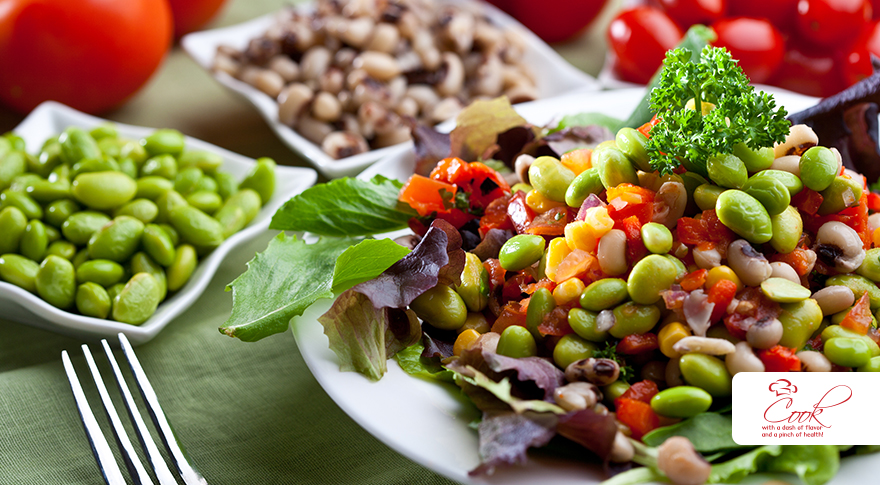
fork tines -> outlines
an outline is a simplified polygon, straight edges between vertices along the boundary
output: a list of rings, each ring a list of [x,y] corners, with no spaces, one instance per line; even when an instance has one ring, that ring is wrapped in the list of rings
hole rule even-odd
[[[155,393],[125,335],[120,332],[119,339],[135,380],[155,426],[184,483],[188,485],[207,485],[206,481],[190,463],[179,443],[159,404]],[[97,462],[107,485],[127,484],[118,465],[112,449],[105,438],[87,401],[67,351],[62,351],[62,359],[83,424]],[[159,485],[173,485],[178,483],[162,457],[146,425],[143,420],[108,342],[102,339],[102,345],[113,372],[120,392],[135,430]],[[115,408],[88,345],[82,345],[83,353],[96,385],[118,446],[122,450],[123,460],[135,484],[151,484],[155,483],[139,459]]]

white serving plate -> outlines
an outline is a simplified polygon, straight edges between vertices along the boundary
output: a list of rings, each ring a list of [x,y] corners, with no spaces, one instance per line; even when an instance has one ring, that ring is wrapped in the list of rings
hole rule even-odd
[[[457,389],[407,376],[393,360],[388,362],[388,372],[379,382],[372,382],[357,373],[339,371],[339,364],[317,319],[331,306],[330,300],[321,300],[292,322],[291,327],[304,360],[325,391],[356,422],[387,445],[408,458],[453,480],[470,485],[500,484],[511,485],[586,485],[600,483],[604,477],[600,465],[556,459],[545,454],[532,453],[527,465],[500,469],[492,476],[472,477],[467,474],[479,464],[477,432],[468,425],[479,416],[479,412],[461,396]],[[542,124],[566,114],[593,111],[613,116],[629,113],[643,94],[643,89],[622,90],[572,95],[520,105],[516,109],[531,123]],[[880,454],[845,458],[839,472],[831,483],[837,485],[875,482],[876,469],[880,464]],[[361,178],[370,178],[376,174],[406,180],[412,173],[415,156],[408,152],[384,159],[361,174]],[[790,111],[797,111],[813,105],[817,99],[773,88],[764,89],[774,94],[779,103]],[[798,484],[793,475],[754,475],[743,483],[761,483],[773,477]]]
[[[276,14],[270,14],[247,22],[228,27],[189,34],[183,37],[181,44],[185,51],[202,67],[210,73],[223,85],[242,96],[254,105],[279,138],[292,149],[300,154],[325,176],[332,178],[356,174],[381,158],[406,151],[412,146],[411,141],[338,160],[333,159],[316,145],[279,121],[277,103],[274,99],[255,88],[224,73],[215,73],[211,68],[218,45],[228,45],[240,49],[245,47],[248,41],[264,33],[274,20]],[[575,91],[592,91],[600,89],[599,83],[593,78],[569,64],[544,42],[511,17],[488,3],[482,3],[486,15],[498,25],[519,30],[527,44],[525,63],[531,67],[535,76],[537,86],[541,99]],[[307,5],[298,8],[309,9]],[[455,0],[461,2],[471,0]]]
[[[228,238],[207,257],[200,260],[198,267],[186,285],[172,296],[160,304],[155,314],[139,326],[84,316],[58,309],[31,293],[17,286],[0,281],[0,318],[6,319],[57,332],[86,339],[113,338],[120,332],[124,333],[134,345],[149,341],[177,316],[194,303],[204,290],[224,258],[234,249],[267,230],[272,216],[279,207],[291,197],[312,185],[317,179],[316,171],[308,168],[279,166],[276,170],[276,192],[248,227]],[[29,151],[36,151],[48,137],[60,134],[67,126],[78,126],[89,129],[108,121],[82,113],[59,103],[50,101],[43,103],[27,116],[13,131],[25,140]],[[221,169],[230,173],[240,180],[252,169],[254,160],[190,137],[186,137],[186,148],[209,151],[221,155],[224,161]],[[139,139],[151,133],[156,129],[113,123],[121,137]]]

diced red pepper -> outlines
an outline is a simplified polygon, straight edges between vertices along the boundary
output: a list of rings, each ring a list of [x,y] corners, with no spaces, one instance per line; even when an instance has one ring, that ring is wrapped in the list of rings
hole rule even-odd
[[[526,327],[526,313],[524,309],[522,309],[518,301],[511,301],[506,304],[492,326],[491,331],[501,334],[508,326],[517,325]]]
[[[719,250],[723,245],[722,257],[726,257],[726,246],[738,238],[735,233],[722,223],[713,209],[703,211],[701,218],[702,222],[706,228],[708,240],[718,243]]]
[[[655,114],[650,121],[640,126],[637,130],[645,136],[650,138],[650,132],[653,127],[661,121]]]
[[[696,245],[709,240],[708,231],[703,221],[697,219],[684,217],[678,220],[676,228],[676,231],[679,241],[685,244]]]
[[[637,400],[625,398],[620,398],[615,401],[616,405],[616,417],[619,422],[629,427],[632,433],[633,439],[639,439],[646,434],[659,426],[659,418],[648,403]]]
[[[821,194],[813,190],[805,188],[803,190],[791,198],[791,205],[796,206],[801,212],[812,216],[816,214],[824,199]]]
[[[708,270],[704,269],[700,269],[686,275],[679,284],[684,291],[692,291],[702,287],[706,281]]]
[[[399,200],[408,204],[422,216],[430,215],[433,212],[443,212],[447,210],[447,206],[442,194],[445,191],[454,196],[458,188],[451,184],[435,180],[417,174],[412,176],[409,180],[402,188],[399,196]]]
[[[556,307],[544,316],[541,323],[538,326],[538,330],[542,335],[563,336],[574,332],[568,323],[567,318],[570,308],[564,307]]]
[[[487,207],[492,201],[510,192],[509,186],[497,172],[484,164],[477,162],[468,163],[456,157],[451,157],[440,161],[430,174],[430,179],[455,185],[463,191],[469,193],[470,207],[480,209]]]
[[[625,234],[627,240],[626,245],[628,261],[632,264],[640,260],[647,254],[647,250],[644,245],[641,235],[641,224],[636,216],[632,216],[620,221],[616,221],[613,228],[622,230]]]
[[[488,259],[482,263],[489,275],[490,288],[493,291],[504,284],[505,280],[506,270],[502,268],[498,259]]]
[[[631,217],[636,217],[642,226],[651,221],[653,215],[653,203],[655,193],[651,190],[630,184],[625,183],[608,189],[606,195],[608,202],[607,208],[610,217],[616,221],[621,221]]]
[[[660,391],[655,381],[645,379],[633,384],[617,399],[631,399],[646,403],[650,403],[650,400]]]
[[[867,334],[872,322],[872,315],[870,309],[870,302],[867,291],[866,291],[850,310],[841,322],[840,326],[854,331],[862,335]]]
[[[560,236],[564,234],[564,230],[566,225],[573,220],[567,207],[558,207],[550,209],[546,212],[535,217],[525,232],[531,234],[549,236]]]
[[[867,207],[872,211],[876,212],[880,211],[880,194],[874,192],[870,192],[867,196]]]
[[[511,197],[503,196],[494,200],[489,204],[480,220],[479,232],[482,239],[491,229],[502,229],[513,230],[513,224],[508,215],[508,207]]]
[[[439,212],[435,218],[444,220],[448,222],[456,228],[460,228],[469,221],[477,217],[473,215],[465,212],[460,209],[454,208],[446,212]]]
[[[844,209],[837,213],[823,216],[807,217],[803,217],[804,229],[808,232],[816,233],[821,226],[827,222],[832,221],[838,221],[843,223],[854,229],[859,235],[862,240],[864,249],[870,249],[872,236],[869,231],[868,221],[867,193],[863,192],[858,204]]]
[[[520,235],[525,233],[535,217],[535,212],[526,204],[525,199],[526,195],[523,191],[519,191],[513,195],[507,207],[507,214],[515,230]]]
[[[651,332],[643,334],[634,334],[626,336],[619,342],[616,348],[618,353],[626,355],[635,355],[650,352],[659,348],[659,343],[657,335]]]
[[[796,355],[795,349],[788,348],[780,345],[777,345],[769,349],[761,350],[757,353],[758,358],[764,363],[766,372],[789,372],[801,370],[801,362]]]
[[[529,284],[534,283],[534,278],[530,272],[523,271],[506,280],[502,288],[502,298],[504,301],[519,300],[523,298],[522,296]]]
[[[806,248],[798,247],[788,253],[780,253],[771,257],[772,262],[783,262],[789,264],[796,271],[799,276],[804,276],[813,268],[815,263],[817,262],[815,253],[806,251]]]
[[[730,280],[722,279],[717,282],[709,289],[707,302],[715,304],[710,318],[712,322],[717,322],[726,314],[726,310],[735,296],[737,289],[736,283]]]

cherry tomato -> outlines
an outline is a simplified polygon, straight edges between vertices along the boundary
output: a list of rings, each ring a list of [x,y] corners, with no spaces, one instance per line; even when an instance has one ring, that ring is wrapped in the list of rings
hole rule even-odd
[[[871,6],[869,0],[799,0],[796,18],[796,24],[798,32],[803,39],[814,44],[831,47],[839,47],[852,41],[858,36],[871,17]]]
[[[609,25],[608,32],[609,43],[617,58],[615,69],[624,80],[637,83],[645,84],[662,64],[666,51],[675,47],[684,34],[666,13],[654,7],[642,6],[622,11]]]
[[[832,53],[818,50],[810,47],[803,48],[789,41],[783,60],[774,76],[769,80],[769,84],[811,96],[826,97],[836,93],[844,88],[844,82],[835,62]]]
[[[117,1],[95,0],[8,0],[0,4],[0,90],[0,101],[25,114],[45,100],[52,99],[90,113],[105,111],[124,102],[145,83],[163,59],[171,41],[171,18],[167,0],[133,0]]]
[[[765,83],[774,73],[782,61],[784,53],[784,40],[782,35],[768,20],[742,17],[719,20],[711,26],[718,36],[713,45],[726,47],[730,51],[733,58],[739,60],[739,64],[753,83]]]
[[[723,17],[727,9],[727,0],[656,0],[663,9],[683,30],[694,24],[709,24]]]
[[[844,82],[846,87],[850,86],[872,75],[873,69],[870,57],[871,53],[864,44],[857,43],[851,50],[842,52],[838,58],[838,63],[841,67]]]
[[[880,18],[880,0],[871,0],[872,10],[873,15],[872,16],[873,19],[877,19]]]
[[[186,34],[195,31],[213,19],[224,4],[226,0],[167,0],[172,12],[174,27],[174,35],[176,39]]]
[[[729,2],[728,15],[732,17],[739,16],[745,16],[755,18],[762,18],[766,19],[779,30],[787,33],[796,15],[798,0],[734,0]]]
[[[860,41],[869,51],[871,53],[880,57],[880,22],[875,21],[869,24],[865,29],[862,37]]]
[[[593,21],[605,5],[606,0],[583,1],[579,0],[544,0],[539,2],[532,0],[488,0],[488,2],[505,11],[518,20],[544,40],[551,43],[565,41],[574,37]]]

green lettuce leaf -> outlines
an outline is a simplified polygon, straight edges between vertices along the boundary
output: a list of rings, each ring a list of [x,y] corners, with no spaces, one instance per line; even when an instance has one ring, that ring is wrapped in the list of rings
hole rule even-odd
[[[548,412],[563,415],[567,412],[557,405],[546,401],[538,400],[524,400],[511,395],[512,385],[507,377],[497,382],[471,366],[467,366],[466,370],[473,375],[471,376],[456,372],[456,379],[484,389],[490,392],[497,398],[510,406],[517,414],[521,414],[527,411],[540,412]]]
[[[733,459],[716,465],[712,465],[712,470],[708,479],[707,483],[734,483],[740,481],[748,475],[761,470],[761,466],[770,458],[778,456],[782,453],[782,446],[778,445],[766,445],[748,452]]]
[[[227,286],[227,290],[233,292],[233,308],[230,316],[220,329],[222,333],[247,341],[255,341],[273,334],[284,332],[288,327],[291,318],[302,314],[305,309],[320,298],[332,298],[332,281],[337,258],[347,248],[357,241],[350,238],[334,239],[327,238],[310,245],[294,237],[281,233],[269,243],[266,250],[258,254],[248,265],[248,270]]]
[[[549,133],[557,132],[569,127],[580,126],[598,125],[606,127],[614,133],[622,126],[622,121],[618,119],[601,113],[589,112],[574,114],[563,116],[555,128],[551,129]]]
[[[394,357],[404,372],[411,376],[446,382],[453,382],[453,372],[445,369],[441,366],[430,359],[420,357],[424,350],[424,344],[420,341],[419,342],[398,352]]]
[[[269,229],[292,231],[305,231],[322,236],[347,237],[364,236],[406,228],[408,220],[418,214],[410,207],[398,201],[398,196],[402,186],[400,182],[378,175],[369,181],[351,178],[337,179],[325,184],[316,185],[291,198],[274,214]]]
[[[649,467],[634,468],[616,475],[611,478],[600,483],[600,485],[638,485],[664,481],[667,480],[663,474]]]
[[[821,485],[831,480],[838,471],[840,466],[840,456],[836,446],[830,445],[785,445],[781,454],[767,461],[765,465],[765,471],[796,473],[806,485]]]
[[[481,158],[487,149],[495,145],[499,134],[512,128],[527,125],[527,121],[515,111],[506,97],[501,97],[489,100],[477,100],[460,112],[456,120],[456,126],[450,134],[451,154],[467,160],[475,160]]]
[[[732,416],[713,413],[702,413],[673,425],[658,428],[646,434],[641,441],[650,446],[659,446],[668,438],[672,436],[682,436],[688,438],[694,446],[696,450],[702,453],[708,453],[747,447],[737,444],[732,437]]]
[[[408,254],[410,250],[389,239],[367,239],[347,249],[339,256],[336,262],[333,276],[332,292],[339,293],[346,290],[360,283],[374,278],[383,272],[396,262]]]

